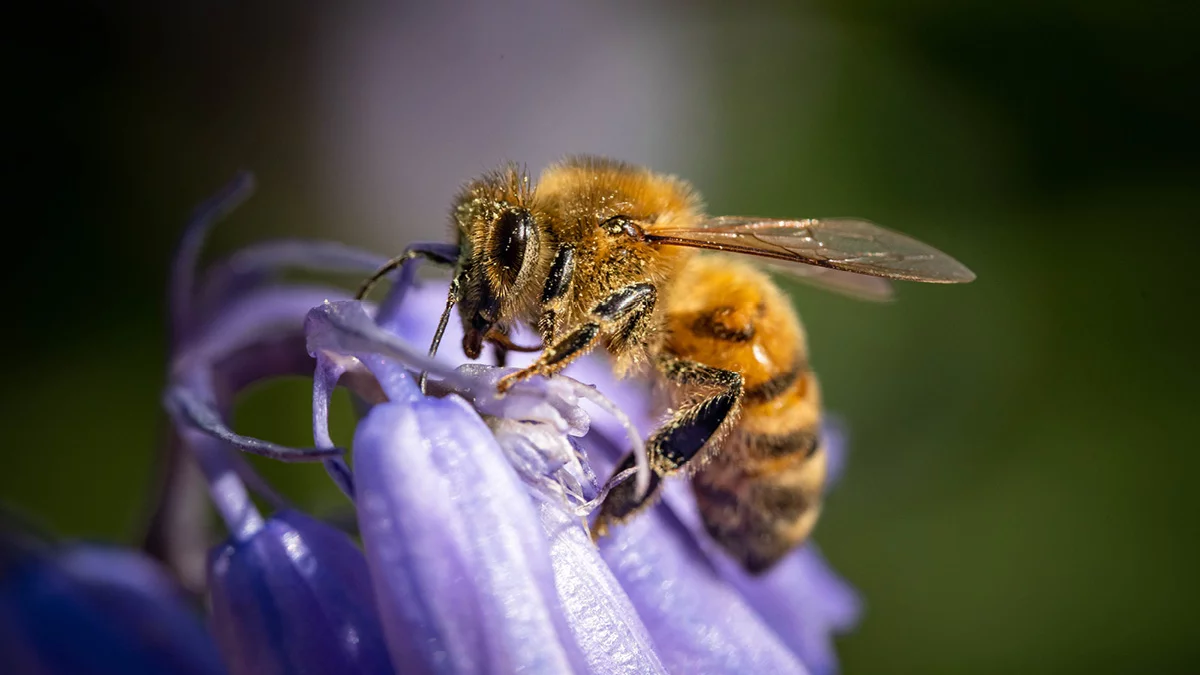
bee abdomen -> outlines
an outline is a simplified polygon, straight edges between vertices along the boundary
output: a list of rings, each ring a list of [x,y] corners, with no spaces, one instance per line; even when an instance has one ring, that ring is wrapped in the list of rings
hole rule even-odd
[[[768,434],[752,433],[746,434],[745,444],[747,448],[746,457],[751,460],[758,459],[768,460],[793,456],[811,457],[817,452],[819,445],[819,435],[815,429],[803,428],[794,431],[777,434]]]
[[[801,378],[808,370],[808,364],[802,358],[792,367],[782,371],[762,382],[746,389],[744,401],[746,406],[754,406],[768,403],[796,389]]]
[[[801,354],[795,354],[793,366],[746,388],[743,403],[743,413],[738,426],[736,437],[731,440],[739,455],[749,461],[768,460],[795,455],[809,457],[816,453],[819,444],[820,408],[820,388],[816,377]]]
[[[812,450],[804,443],[777,458],[759,463],[750,461],[741,466],[717,459],[692,477],[692,487],[706,528],[711,536],[748,571],[755,574],[764,572],[807,539],[816,523],[821,509],[826,457],[819,446]]]
[[[711,461],[693,476],[692,485],[703,520],[710,535],[751,573],[762,573],[807,540],[818,519],[821,508],[827,461],[820,442],[818,406],[819,390],[810,371],[796,369],[795,374],[773,379],[777,382],[789,381],[784,387],[769,380],[757,390],[771,392],[771,396],[760,395],[757,404],[746,403],[742,416]]]

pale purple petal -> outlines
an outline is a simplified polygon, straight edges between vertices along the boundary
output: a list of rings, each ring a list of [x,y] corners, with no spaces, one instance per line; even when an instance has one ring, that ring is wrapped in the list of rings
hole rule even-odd
[[[830,568],[812,541],[786,557],[762,576],[749,574],[707,535],[689,490],[680,481],[672,481],[664,490],[664,506],[670,508],[720,575],[803,662],[814,675],[830,675],[838,671],[833,636],[847,631],[855,625],[861,611],[861,602],[856,591]]]
[[[280,239],[259,242],[240,249],[210,266],[197,293],[199,297],[197,302],[199,315],[208,318],[221,309],[231,300],[274,280],[285,270],[290,268],[359,276],[367,276],[387,260],[384,256],[333,241]]]
[[[611,675],[622,673],[636,675],[668,672],[655,653],[652,640],[632,603],[598,552],[580,519],[564,511],[560,504],[540,503],[538,507],[543,529],[549,541],[556,587],[565,612],[592,673]]]
[[[498,381],[518,369],[512,368],[501,368],[476,364],[464,364],[456,370],[468,377],[466,386],[456,392],[473,403],[482,414],[506,417],[527,417],[548,423],[560,433],[581,436],[587,432],[589,425],[588,416],[578,406],[582,391],[561,378],[536,378],[518,383],[503,398],[494,395]]]
[[[337,292],[322,288],[294,287],[264,288],[241,298],[189,339],[185,348],[174,356],[172,362],[172,381],[165,396],[166,407],[178,424],[203,431],[248,452],[276,458],[308,461],[340,455],[339,449],[292,449],[238,435],[226,426],[215,375],[223,361],[254,345],[286,337],[299,330],[309,309]],[[233,372],[232,377],[245,380],[244,376]],[[289,364],[293,354],[287,354]]]
[[[247,540],[261,531],[265,522],[258,508],[252,500],[246,486],[239,474],[239,467],[234,460],[240,456],[228,451],[228,447],[220,440],[193,429],[180,429],[179,435],[204,477],[211,501],[224,522],[229,533],[234,539]]]
[[[812,541],[784,559],[768,572],[758,576],[747,573],[707,535],[692,497],[681,481],[671,481],[664,491],[664,501],[692,534],[698,545],[727,582],[732,585],[790,649],[798,655],[814,675],[830,675],[838,671],[833,637],[850,629],[857,623],[861,610],[861,601],[856,591],[830,568]],[[845,456],[844,435],[829,432],[828,424],[823,430],[824,446],[832,458]]]
[[[172,341],[177,343],[189,335],[198,318],[194,309],[196,278],[199,258],[206,238],[213,225],[247,199],[254,190],[254,176],[248,172],[240,172],[214,195],[198,206],[193,212],[178,245],[172,267],[169,289]]]
[[[305,332],[310,354],[325,351],[354,356],[375,354],[393,359],[409,368],[422,369],[464,388],[470,388],[472,381],[444,363],[429,358],[426,353],[397,335],[379,326],[369,314],[362,303],[355,301],[324,302],[312,306],[305,319]]]
[[[642,438],[648,437],[663,419],[663,414],[656,414],[650,384],[643,378],[618,378],[614,375],[611,362],[604,353],[593,353],[572,363],[562,374],[594,387],[602,394],[615,403],[625,412]],[[627,433],[620,421],[609,416],[597,416],[593,421],[593,428],[606,438],[617,440]],[[612,466],[604,466],[602,472],[598,466],[593,468],[599,473],[607,472]],[[622,453],[631,449],[626,442],[622,442]]]
[[[250,340],[228,342],[226,351],[209,351],[209,361],[193,361],[190,372],[175,371],[175,386],[186,386],[194,397],[207,406],[210,418],[225,422],[237,394],[252,384],[271,377],[309,374],[313,364],[305,349],[304,338],[299,325]],[[206,510],[203,497],[205,486],[198,482],[199,474],[188,469],[192,464],[180,456],[186,449],[177,429],[172,430],[164,444],[163,480],[158,486],[157,504],[147,538],[147,548],[168,562],[190,590],[203,588],[205,556],[208,545]],[[224,451],[246,485],[277,508],[285,506],[285,500],[251,469],[241,454]],[[345,467],[341,457],[328,460],[326,467]]]
[[[496,672],[557,673],[586,672],[586,665],[558,601],[547,545],[527,490],[501,452],[487,427],[463,400],[453,397],[376,405],[358,427],[354,444],[360,526],[393,662],[411,672],[458,673]]]
[[[219,314],[208,320],[191,335],[186,346],[173,355],[173,363],[176,370],[185,370],[193,364],[210,364],[245,345],[292,330],[301,328],[309,310],[329,300],[340,300],[348,297],[348,292],[342,289],[322,286],[281,285],[259,288],[228,303]]]
[[[246,452],[282,461],[319,461],[340,456],[342,452],[339,448],[293,448],[236,433],[226,425],[215,402],[203,395],[203,388],[184,385],[169,388],[163,403],[176,424],[183,429],[194,429]]]
[[[849,444],[846,424],[839,416],[827,413],[824,417],[821,430],[823,447],[827,454],[826,473],[826,492],[832,490],[840,480],[846,468]]]
[[[779,637],[726,581],[709,560],[709,555],[689,528],[674,512],[677,497],[689,497],[685,481],[674,477],[663,484],[664,500],[628,523],[617,527],[599,542],[601,554],[636,607],[654,641],[659,657],[670,672],[739,673],[806,673],[806,669]],[[589,435],[582,440],[593,468],[605,476],[625,451],[602,434]]]
[[[381,312],[379,326],[411,345],[418,346],[423,353],[430,344],[447,299],[448,282],[415,282],[406,287],[398,281],[382,305],[392,308],[389,313]],[[474,361],[468,360],[462,352],[461,345],[463,334],[461,321],[451,320],[447,325],[437,358],[440,362],[452,366],[473,362],[480,363],[494,363],[491,344],[485,344],[483,353]],[[519,363],[522,357],[528,360],[528,355],[510,354],[512,363]]]
[[[833,637],[850,629],[856,624],[861,611],[861,602],[857,593],[831,569],[814,544],[810,544],[779,562],[777,566],[761,577],[750,576],[731,561],[723,561],[720,565],[723,574],[791,650],[797,654],[814,675],[832,675],[839,672]]]
[[[832,636],[850,630],[858,620],[861,602],[856,592],[829,567],[811,544],[786,557],[770,572],[761,576],[749,575],[707,535],[685,479],[678,477],[665,481],[662,502],[641,518],[668,518],[675,521],[689,533],[698,554],[693,562],[697,574],[703,574],[711,566],[785,646],[799,658],[813,674],[827,675],[838,671]],[[591,465],[599,475],[607,475],[625,450],[612,442],[611,431],[585,439]],[[831,464],[840,471],[845,457],[845,432],[834,417],[821,429]],[[610,393],[613,386],[621,384],[600,368],[588,368],[603,390]],[[635,599],[638,592],[626,585],[626,589]],[[617,533],[633,524],[615,528]]]
[[[343,375],[362,367],[358,359],[321,352],[317,354],[317,363],[313,378],[312,413],[314,443],[318,449],[336,449],[329,432],[329,408],[334,390]],[[327,464],[328,473],[344,494],[353,499],[355,492],[352,472],[343,461]]]
[[[602,555],[633,602],[654,640],[658,655],[669,671],[683,673],[807,673],[805,667],[775,633],[711,565],[691,534],[673,515],[668,507],[659,505],[612,532],[599,543]]]

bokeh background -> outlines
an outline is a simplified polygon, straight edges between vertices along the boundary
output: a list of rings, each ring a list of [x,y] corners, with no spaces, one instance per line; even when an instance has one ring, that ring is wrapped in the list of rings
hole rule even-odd
[[[392,253],[411,240],[444,237],[446,204],[461,180],[510,158],[535,171],[565,152],[600,152],[685,175],[704,192],[713,212],[786,216],[857,215],[903,230],[954,254],[977,272],[979,281],[964,287],[901,286],[897,303],[876,306],[793,286],[831,407],[852,429],[852,460],[816,536],[832,563],[861,590],[868,606],[860,629],[839,641],[846,673],[1027,673],[1192,672],[1200,655],[1195,484],[1198,471],[1194,252],[1200,241],[1200,142],[1196,95],[1200,35],[1185,3],[1098,1],[818,0],[790,5],[593,2],[331,3],[78,3],[15,33],[8,129],[17,178],[8,202],[6,384],[0,392],[5,449],[0,501],[65,536],[135,540],[152,480],[165,358],[164,284],[170,252],[189,210],[242,167],[257,172],[259,193],[217,231],[213,251],[276,235],[324,236]],[[237,410],[238,429],[284,442],[306,443],[308,387],[300,380],[255,389]],[[318,469],[265,466],[270,478],[313,509],[333,513],[340,500]]]

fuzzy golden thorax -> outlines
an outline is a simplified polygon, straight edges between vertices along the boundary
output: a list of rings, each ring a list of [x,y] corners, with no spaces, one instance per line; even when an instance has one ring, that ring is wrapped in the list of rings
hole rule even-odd
[[[568,245],[575,249],[575,269],[572,286],[550,326],[543,320],[539,327],[547,344],[572,326],[585,321],[599,304],[624,287],[644,282],[660,289],[695,252],[645,241],[644,232],[657,227],[696,222],[701,216],[701,201],[688,183],[671,176],[655,173],[640,167],[597,157],[572,157],[545,170],[538,183],[537,199],[553,217],[547,222],[551,237],[559,246]],[[660,301],[644,320],[617,333],[606,335],[605,345],[614,358],[618,373],[646,363],[648,354],[661,342],[665,315]]]

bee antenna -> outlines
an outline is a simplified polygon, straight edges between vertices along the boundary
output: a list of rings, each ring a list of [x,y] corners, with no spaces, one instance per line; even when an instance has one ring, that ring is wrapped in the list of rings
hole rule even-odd
[[[436,356],[442,338],[449,321],[451,313],[457,301],[459,285],[459,279],[456,277],[451,283],[444,311],[441,315],[438,326],[433,337],[428,354],[430,358]],[[422,372],[419,381],[420,390],[424,395],[428,372]]]

